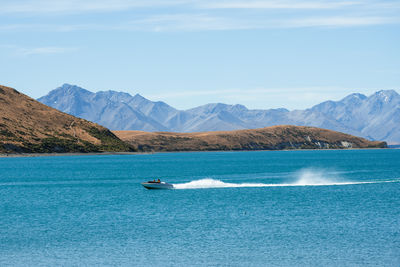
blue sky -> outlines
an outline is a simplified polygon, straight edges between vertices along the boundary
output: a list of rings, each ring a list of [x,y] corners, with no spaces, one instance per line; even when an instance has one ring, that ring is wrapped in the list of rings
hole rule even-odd
[[[285,107],[291,109],[306,108],[325,100],[332,99],[336,100],[354,92],[369,94],[382,89],[400,89],[400,1],[323,1],[319,0],[275,1],[161,0],[57,0],[41,0],[31,1],[0,0],[0,84],[11,86],[36,99],[64,83],[75,84],[92,91],[107,90],[125,91],[134,94],[138,93],[152,100],[162,100],[177,108],[184,109],[212,102],[241,103],[250,108],[268,108]]]

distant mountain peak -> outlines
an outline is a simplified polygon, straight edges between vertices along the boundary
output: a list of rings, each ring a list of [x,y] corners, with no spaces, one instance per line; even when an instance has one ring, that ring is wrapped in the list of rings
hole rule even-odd
[[[399,97],[399,94],[394,90],[380,90],[372,95],[371,97],[376,97],[380,99],[385,102],[390,102],[393,98],[398,97]]]
[[[64,83],[63,85],[59,87],[60,89],[69,90],[84,89],[76,85],[72,85],[67,83]],[[84,90],[86,90],[85,88]]]
[[[73,86],[78,87],[76,85],[72,85],[68,83],[64,83],[61,87],[62,88],[66,88],[75,87]]]
[[[76,85],[72,85],[67,83],[64,83],[63,85],[50,92],[51,93],[64,93],[64,92],[70,95],[73,94],[82,93],[89,94],[93,94],[93,93],[87,90]]]
[[[144,97],[138,93],[134,95],[134,98],[143,99],[145,99],[145,97]]]
[[[350,98],[354,98],[363,100],[367,98],[368,97],[363,94],[359,93],[353,93],[349,95],[344,98],[345,99]]]
[[[398,95],[398,94],[395,90],[391,89],[387,89],[389,90],[381,90],[376,93],[379,94],[385,94],[394,95]]]
[[[72,115],[86,119],[114,129],[139,129],[149,131],[168,130],[162,123],[177,111],[163,102],[153,102],[138,94],[133,96],[128,93],[111,90],[105,91],[99,91],[96,93],[91,92],[75,85],[65,84],[53,90],[46,95],[38,99],[42,103]]]
[[[359,104],[368,98],[368,97],[362,94],[358,93],[354,93],[347,96],[338,102],[343,103],[344,103],[348,105],[355,105]]]
[[[137,93],[138,94],[135,94],[132,98],[132,102],[139,103],[148,103],[153,102],[149,100],[141,95]]]
[[[243,110],[247,110],[249,109],[245,106],[241,104],[236,104],[232,106],[234,107],[233,108],[237,109],[240,110],[238,109]]]

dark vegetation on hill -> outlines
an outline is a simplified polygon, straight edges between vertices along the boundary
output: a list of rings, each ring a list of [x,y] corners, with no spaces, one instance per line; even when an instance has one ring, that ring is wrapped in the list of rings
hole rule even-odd
[[[153,132],[131,131],[113,131],[119,138],[129,143],[140,151],[208,151],[223,150],[227,151],[234,150],[271,150],[294,149],[334,149],[357,148],[383,148],[387,147],[386,142],[372,141],[346,134],[320,128],[300,126],[276,126],[258,129],[246,130],[228,131],[189,133]]]
[[[12,88],[0,86],[0,153],[50,153],[57,152],[61,153],[66,152],[94,152],[113,151],[117,152],[134,151],[132,147],[122,141],[106,128],[94,123],[69,115],[47,106],[19,92]]]

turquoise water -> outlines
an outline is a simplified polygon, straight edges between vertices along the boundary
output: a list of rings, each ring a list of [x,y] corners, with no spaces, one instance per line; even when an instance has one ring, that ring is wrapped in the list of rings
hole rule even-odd
[[[146,155],[70,156],[24,158],[0,158],[0,266],[254,266],[400,266],[400,150],[355,150],[333,151],[295,151],[172,153]],[[160,178],[175,185],[175,190],[146,190],[139,183],[152,178]]]

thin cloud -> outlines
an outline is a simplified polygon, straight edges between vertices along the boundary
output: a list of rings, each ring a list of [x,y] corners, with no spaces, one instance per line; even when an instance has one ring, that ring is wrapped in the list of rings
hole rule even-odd
[[[189,32],[202,31],[215,31],[238,30],[289,28],[303,28],[320,27],[331,28],[368,26],[400,23],[400,18],[396,17],[376,16],[347,16],[305,17],[293,19],[289,18],[276,19],[248,18],[234,19],[234,18],[219,16],[210,16],[206,14],[176,14],[172,15],[164,15],[150,16],[146,18],[111,24],[46,24],[20,24],[0,25],[0,32],[28,31],[51,32],[95,31],[139,31],[166,32],[170,31],[180,32],[185,31]]]
[[[56,0],[58,1],[50,0],[29,0],[27,1],[21,1],[17,3],[14,1],[7,1],[2,4],[2,8],[0,9],[0,13],[7,14],[19,13],[34,14],[45,14],[50,15],[64,13],[68,14],[73,13],[103,12],[112,12],[136,8],[161,7],[180,4],[187,2],[188,1],[170,0],[148,0],[144,1],[132,0]]]
[[[216,16],[212,16],[205,14],[176,14],[172,15],[165,15],[153,16],[140,20],[131,21],[131,22],[125,25],[125,28],[129,30],[145,30],[145,29],[153,31],[209,31],[228,30],[247,29],[249,25],[245,23],[241,23],[240,21],[234,20],[228,17]]]
[[[357,0],[353,1],[349,0],[336,1],[316,0],[270,0],[246,1],[242,0],[234,1],[202,0],[56,0],[24,0],[20,1],[4,0],[1,5],[0,14],[25,14],[30,16],[37,15],[45,15],[50,16],[55,15],[72,14],[91,13],[95,12],[108,13],[138,9],[148,9],[156,12],[161,11],[166,8],[174,8],[190,10],[203,9],[281,9],[316,10],[358,8],[388,9],[399,8],[400,4],[395,1],[379,1],[373,0],[365,1]]]
[[[20,56],[44,55],[55,54],[61,54],[65,53],[72,52],[79,50],[77,47],[63,47],[51,46],[39,47],[27,48],[21,47],[14,45],[0,45],[0,48],[11,50],[13,55]]]
[[[224,1],[222,2],[212,2],[206,3],[200,6],[204,8],[217,9],[332,9],[345,7],[359,4],[359,2],[347,1],[341,2],[319,1],[315,2],[301,1]]]
[[[150,16],[139,19],[122,22],[103,24],[18,24],[0,25],[0,31],[4,32],[27,31],[52,32],[94,31],[150,31],[154,32],[177,31],[207,31],[230,30],[247,29],[256,27],[256,25],[233,19],[228,17],[216,16],[210,16],[206,14],[175,14],[171,15],[158,15]]]
[[[395,24],[400,23],[400,19],[395,17],[385,17],[365,16],[355,17],[335,16],[330,17],[313,17],[303,18],[288,20],[281,20],[275,22],[276,27],[289,28],[319,27],[346,27],[363,26],[374,25],[391,24]]]
[[[77,48],[63,47],[39,47],[35,48],[24,48],[18,49],[17,53],[24,56],[36,55],[51,54],[58,54],[75,51],[77,50]]]
[[[104,25],[104,26],[97,24],[58,24],[54,23],[50,24],[42,23],[31,23],[27,24],[21,23],[17,23],[19,24],[14,24],[0,25],[0,31],[7,32],[24,31],[28,31],[51,32],[67,32],[87,30],[106,30],[108,26]]]
[[[379,2],[371,0],[367,1],[347,0],[337,1],[315,0],[304,0],[292,1],[288,0],[254,1],[239,0],[235,1],[185,0],[94,0],[62,0],[58,1],[42,0],[35,1],[27,0],[17,3],[7,0],[2,5],[0,13],[23,13],[32,16],[39,14],[56,14],[61,16],[73,12],[113,12],[127,10],[131,10],[131,20],[110,14],[105,21],[101,13],[101,19],[96,21],[82,20],[78,17],[69,23],[64,20],[56,21],[54,17],[40,16],[40,19],[29,23],[16,23],[13,19],[7,24],[0,25],[0,32],[29,31],[56,32],[91,31],[151,31],[155,32],[178,31],[217,31],[286,28],[327,27],[356,27],[400,23],[400,18],[397,14],[400,5],[393,1],[387,1]],[[288,9],[288,12],[273,11],[269,9]],[[141,12],[132,10],[136,8],[145,8],[145,12]],[[251,11],[242,9],[252,9]]]
[[[320,27],[351,27],[390,24],[395,24],[400,23],[400,19],[396,17],[362,16],[337,16],[315,17],[308,17],[293,19],[283,18],[285,19],[248,19],[244,18],[240,19],[234,19],[227,17],[223,17],[209,16],[205,14],[201,15],[181,14],[179,15],[155,16],[143,20],[133,21],[126,25],[126,29],[137,30],[168,31],[208,31],[231,30],[262,29],[285,28],[297,28]]]

